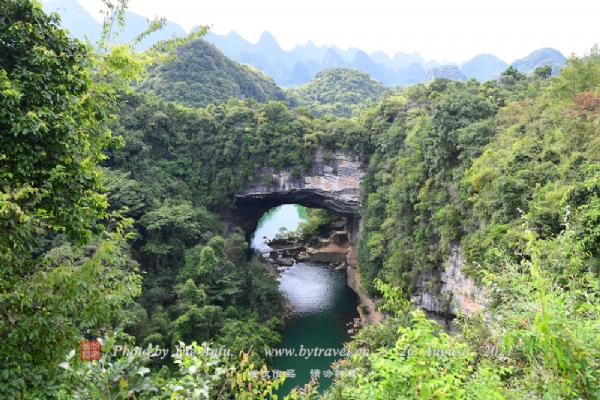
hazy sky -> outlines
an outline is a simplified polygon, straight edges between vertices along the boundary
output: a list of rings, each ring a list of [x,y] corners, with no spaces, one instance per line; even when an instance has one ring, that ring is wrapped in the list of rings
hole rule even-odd
[[[465,61],[480,53],[491,53],[509,63],[528,54],[532,51],[544,47],[556,48],[566,55],[586,53],[595,43],[600,42],[600,0],[504,0],[500,1],[478,0],[343,0],[268,1],[264,0],[130,0],[128,9],[149,18],[160,15],[179,24],[188,31],[197,24],[212,24],[212,31],[223,35],[233,30],[254,44],[263,31],[270,31],[285,50],[311,40],[316,44],[336,45],[343,49],[352,46],[371,52],[381,50],[392,56],[398,51],[410,53],[417,51],[426,59],[447,59],[457,62]],[[77,0],[97,18],[101,4],[99,0]]]

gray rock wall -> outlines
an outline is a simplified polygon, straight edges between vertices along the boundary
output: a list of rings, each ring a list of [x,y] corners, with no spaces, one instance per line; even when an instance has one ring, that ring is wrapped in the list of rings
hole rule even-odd
[[[304,176],[296,177],[291,174],[292,168],[287,168],[281,171],[276,171],[272,168],[267,167],[260,169],[260,180],[251,184],[247,188],[237,193],[236,197],[238,204],[244,204],[256,201],[263,203],[296,204],[327,209],[348,217],[360,217],[356,208],[360,205],[359,192],[361,179],[364,175],[359,160],[353,156],[347,156],[341,151],[334,152],[334,160],[327,163],[323,161],[322,152],[317,151],[315,166]]]
[[[431,271],[422,274],[419,278],[417,293],[412,297],[414,302],[426,310],[440,314],[449,314],[454,316],[458,315],[459,308],[462,314],[467,316],[479,310],[485,310],[488,300],[486,293],[484,288],[477,287],[472,279],[465,276],[463,272],[464,262],[464,257],[460,245],[454,244],[449,247],[449,256],[444,266],[438,271]],[[441,284],[439,291],[430,289],[426,283],[434,281],[439,277]]]
[[[352,228],[357,227],[360,219],[358,209],[360,205],[359,194],[361,179],[364,175],[360,161],[356,156],[346,155],[340,151],[335,151],[333,160],[327,162],[323,161],[322,151],[317,151],[315,166],[303,176],[298,177],[292,176],[292,167],[277,171],[268,167],[261,168],[258,181],[248,184],[246,189],[239,191],[235,196],[235,202],[233,206],[224,208],[221,212],[221,218],[226,226],[226,235],[238,226],[249,236],[256,228],[259,220],[265,212],[272,208],[285,204],[297,204],[309,207],[326,209],[348,218],[350,222],[350,242],[356,244],[357,237]]]

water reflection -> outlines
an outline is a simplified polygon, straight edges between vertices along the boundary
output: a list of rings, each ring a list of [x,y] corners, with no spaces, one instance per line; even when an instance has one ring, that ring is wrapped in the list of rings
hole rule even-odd
[[[347,323],[358,317],[356,307],[357,301],[356,294],[348,287],[346,273],[332,270],[324,265],[314,265],[307,263],[295,263],[292,267],[283,271],[279,279],[280,289],[294,306],[294,317],[286,325],[279,348],[289,348],[298,350],[302,347],[306,348],[341,349],[344,343],[350,340]],[[264,236],[271,240],[282,226],[291,231],[295,230],[299,222],[307,220],[306,208],[295,205],[284,205],[271,210],[263,216],[252,239],[252,247],[264,253],[271,250],[264,242]],[[330,357],[320,356],[307,358],[299,357],[274,357],[270,370],[295,370],[295,377],[286,380],[285,384],[277,391],[281,397],[288,394],[294,386],[302,386],[311,380],[311,371],[319,370],[323,372],[329,370],[331,363],[341,357]],[[330,386],[333,380],[322,375],[319,379],[321,392]]]
[[[347,324],[359,316],[356,309],[357,299],[356,294],[347,286],[347,276],[345,272],[335,271],[324,265],[313,265],[305,263],[296,263],[291,268],[284,271],[279,279],[281,290],[294,306],[294,316],[286,325],[279,348],[291,348],[297,351],[301,348],[342,349],[344,343],[351,340]],[[295,373],[295,377],[286,381],[284,385],[277,393],[286,394],[295,386],[302,386],[311,380],[311,371],[329,371],[331,363],[342,357],[320,355],[316,357],[275,357],[271,369],[287,370],[292,369]],[[321,393],[331,385],[332,379],[322,375],[318,380]]]
[[[315,267],[305,263],[296,263],[293,267],[285,271],[280,279],[280,289],[294,305],[295,315],[302,316],[313,313],[320,313],[328,311],[334,307],[333,302],[333,295],[335,286],[339,280],[339,274],[324,267]]]
[[[273,239],[280,227],[284,227],[289,231],[294,231],[300,222],[308,220],[306,208],[299,205],[293,205],[287,204],[272,209],[265,213],[259,222],[256,230],[251,239],[251,247],[264,253],[271,250],[265,243],[264,236],[269,240]]]

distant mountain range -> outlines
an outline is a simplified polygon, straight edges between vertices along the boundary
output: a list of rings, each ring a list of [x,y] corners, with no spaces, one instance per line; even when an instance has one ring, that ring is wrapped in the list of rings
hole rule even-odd
[[[369,54],[357,48],[342,50],[335,46],[317,46],[310,40],[305,46],[297,45],[294,49],[287,51],[282,49],[273,35],[265,31],[256,44],[250,43],[233,30],[225,36],[209,32],[205,39],[213,44],[229,57],[239,62],[249,64],[271,76],[279,85],[288,87],[300,85],[309,81],[320,71],[332,67],[344,67],[357,69],[364,72],[385,85],[404,85],[430,81],[437,77],[459,80],[474,78],[481,82],[498,77],[510,65],[491,54],[480,54],[459,66],[446,60],[441,64],[434,60],[427,61],[418,53],[409,54],[398,52],[391,58],[381,50]],[[538,66],[551,65],[555,75],[566,59],[558,50],[547,48],[538,50],[520,60],[516,60],[513,64],[520,72],[530,73]]]
[[[509,64],[490,54],[480,54],[459,66],[446,60],[439,63],[434,60],[427,61],[417,52],[410,54],[398,52],[391,58],[381,50],[369,54],[355,47],[343,50],[335,46],[316,46],[311,40],[303,46],[297,45],[291,50],[283,50],[273,35],[265,31],[256,44],[250,43],[237,33],[232,31],[225,36],[210,32],[205,39],[213,44],[227,56],[239,62],[251,65],[275,79],[278,85],[286,87],[298,86],[311,80],[318,72],[331,67],[343,67],[354,68],[364,72],[385,85],[405,85],[429,81],[437,77],[459,80],[474,78],[481,82],[498,77]],[[45,11],[57,11],[62,17],[62,25],[69,30],[74,37],[83,38],[85,34],[93,43],[100,38],[100,24],[75,0],[51,0],[42,4]],[[554,75],[565,62],[565,57],[557,49],[545,48],[535,51],[523,59],[514,61],[512,65],[522,73],[530,73],[540,66],[551,65]],[[174,34],[185,35],[183,28],[175,23],[168,22],[166,28],[148,37],[138,46],[138,50],[144,51],[157,41],[170,38]],[[146,27],[146,19],[128,11],[126,28],[119,38],[122,42],[131,40]]]
[[[226,35],[221,35],[211,32],[206,36],[206,40],[212,43],[226,55],[236,61],[252,65],[273,77],[280,86],[295,86],[307,82],[314,77],[317,72],[332,67],[343,67],[354,68],[365,72],[386,85],[415,83],[424,80],[426,69],[441,65],[435,61],[425,61],[419,53],[408,54],[400,52],[390,59],[388,55],[381,51],[376,51],[370,55],[360,49],[351,47],[345,51],[336,46],[316,46],[311,40],[304,46],[296,45],[294,49],[287,51],[282,49],[273,35],[268,32],[264,32],[256,44],[250,43],[237,33],[233,31]],[[419,64],[421,68],[416,67],[408,68],[414,64]]]
[[[47,12],[57,12],[62,18],[62,26],[70,31],[73,37],[82,39],[87,36],[91,43],[97,42],[101,36],[101,24],[82,6],[75,0],[52,0],[42,3],[43,10]],[[117,37],[117,41],[123,43],[128,42],[134,39],[147,28],[148,24],[146,18],[131,12],[126,12],[126,26],[123,32]],[[171,39],[174,33],[180,36],[186,35],[185,30],[177,24],[169,21],[167,21],[165,28],[152,34],[143,40],[137,47],[138,50],[143,51],[147,50],[153,44],[161,40]]]

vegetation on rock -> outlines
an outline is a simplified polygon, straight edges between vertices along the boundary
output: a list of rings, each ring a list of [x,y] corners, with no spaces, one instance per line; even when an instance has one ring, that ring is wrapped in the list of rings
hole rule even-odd
[[[537,67],[550,66],[554,75],[558,74],[558,70],[565,65],[565,56],[563,55],[557,50],[550,48],[543,48],[533,52],[523,59],[517,60],[511,64],[519,71],[527,74],[533,72]]]
[[[152,91],[167,101],[176,102],[187,107],[196,108],[205,107],[211,104],[219,104],[227,102],[231,98],[250,98],[260,102],[285,99],[283,92],[275,83],[273,79],[252,67],[239,64],[226,57],[210,43],[200,39],[179,47],[176,52],[177,59],[167,64],[159,65],[149,71],[148,77],[140,83],[138,88],[142,92]]]
[[[372,78],[367,74],[355,69],[343,68],[330,68],[318,73],[313,80],[290,91],[290,97],[295,100],[294,104],[308,108],[316,116],[332,115],[350,118],[355,110],[359,110],[369,104],[376,101],[387,89],[384,85]]]

